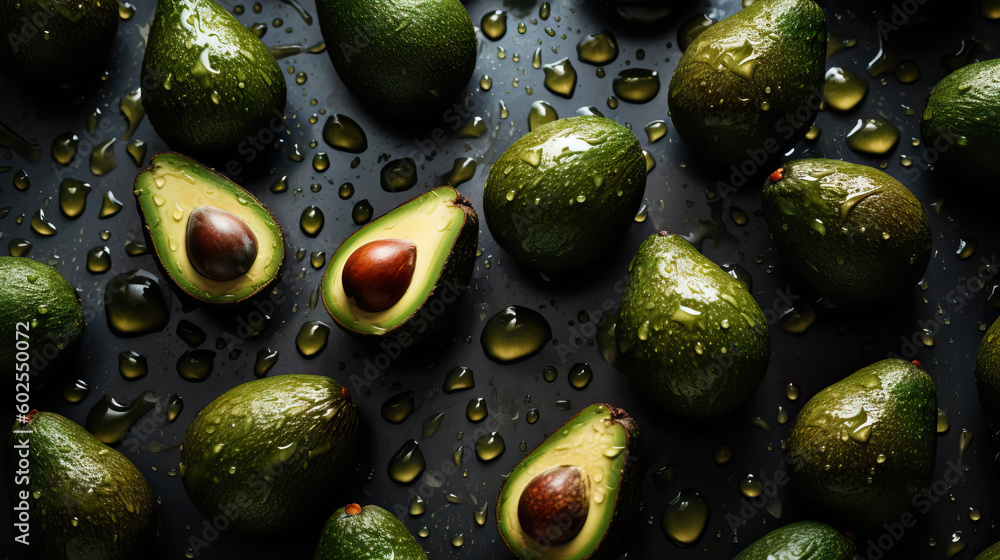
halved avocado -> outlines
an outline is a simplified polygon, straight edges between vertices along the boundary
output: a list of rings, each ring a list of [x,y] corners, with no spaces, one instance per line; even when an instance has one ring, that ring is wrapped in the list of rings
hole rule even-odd
[[[323,282],[323,297],[325,306],[337,324],[348,332],[371,337],[392,337],[405,347],[428,335],[441,325],[470,281],[478,245],[478,217],[470,202],[452,187],[439,187],[414,198],[361,228],[342,243],[330,260]]]
[[[182,292],[200,301],[216,304],[229,304],[244,301],[270,286],[278,278],[285,251],[282,232],[272,213],[252,194],[215,171],[181,154],[166,152],[153,157],[150,167],[137,177],[134,191],[140,211],[159,261],[166,273]]]
[[[640,445],[638,428],[633,419],[623,410],[599,403],[589,406],[572,418],[524,458],[511,472],[500,491],[496,516],[501,535],[508,548],[521,559],[546,560],[574,560],[611,558],[637,506],[640,470],[636,467]]]

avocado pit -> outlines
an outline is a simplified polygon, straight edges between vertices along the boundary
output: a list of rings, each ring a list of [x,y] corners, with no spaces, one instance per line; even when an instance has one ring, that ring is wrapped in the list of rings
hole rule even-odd
[[[417,246],[412,242],[396,238],[386,238],[367,243],[359,247],[350,255],[345,263],[342,274],[343,287],[346,294],[358,307],[365,311],[374,313],[384,311],[399,302],[411,284],[416,262]]]
[[[574,539],[581,531],[586,521],[589,511],[590,498],[589,477],[582,467],[564,465],[551,468],[537,475],[524,489],[518,501],[517,512],[519,522],[524,533],[535,541],[553,546],[562,545]]]
[[[192,211],[188,219],[186,233],[186,245],[188,256],[195,270],[204,277],[217,281],[228,281],[236,279],[249,271],[256,259],[258,252],[258,245],[256,235],[245,221],[231,213],[217,208],[202,206]]]

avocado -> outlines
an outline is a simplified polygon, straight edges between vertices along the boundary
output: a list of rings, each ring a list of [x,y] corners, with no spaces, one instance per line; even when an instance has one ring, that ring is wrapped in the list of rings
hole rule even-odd
[[[345,240],[331,258],[323,280],[323,300],[328,311],[338,325],[348,332],[366,337],[374,341],[392,339],[405,348],[424,338],[445,323],[470,281],[478,246],[478,217],[470,202],[451,187],[439,187],[416,197],[366,225]]]
[[[783,558],[826,560],[851,560],[855,559],[856,549],[854,542],[829,525],[813,521],[801,521],[774,530],[750,545],[734,558],[734,560],[765,560]]]
[[[404,524],[397,518],[386,510],[374,505],[362,506],[352,503],[336,511],[329,519],[324,527],[314,556],[315,560],[427,560],[426,554]]]
[[[643,242],[629,267],[629,276],[622,295],[620,312],[615,329],[615,340],[622,369],[643,394],[669,412],[686,416],[703,417],[720,415],[733,409],[750,396],[764,376],[770,358],[770,339],[767,322],[761,309],[742,283],[709,260],[681,237],[661,232],[649,237]]]
[[[72,1],[34,0],[0,1],[0,33],[4,39],[0,41],[0,63],[18,77],[17,81],[56,82],[80,77],[85,73],[93,70],[109,51],[117,33],[119,17],[117,0],[76,0]]]
[[[138,207],[159,262],[169,277],[181,292],[199,301],[216,304],[227,304],[245,301],[274,283],[279,277],[285,251],[282,231],[271,212],[253,195],[220,174],[181,154],[166,152],[153,156],[149,168],[137,176],[134,191]]]
[[[710,27],[700,34],[681,56],[669,85],[668,102],[671,118],[678,133],[701,157],[715,162],[736,163],[746,160],[759,161],[759,152],[764,151],[766,157],[784,153],[805,136],[815,117],[822,99],[827,43],[826,19],[823,10],[813,0],[758,0],[728,18]]]
[[[989,328],[979,345],[974,369],[974,373],[979,396],[985,410],[995,418],[1000,418],[1000,320],[996,320]]]
[[[789,437],[787,462],[791,466],[793,487],[804,503],[822,513],[834,516],[859,529],[870,529],[898,516],[910,507],[913,496],[931,483],[935,463],[937,410],[936,388],[933,379],[916,364],[897,359],[886,359],[868,366],[825,388],[810,399],[798,414]]]
[[[150,29],[141,71],[142,102],[153,129],[174,149],[204,157],[239,153],[249,160],[254,159],[246,155],[265,133],[270,135],[284,127],[283,119],[286,102],[286,87],[283,74],[270,51],[254,34],[214,0],[159,0]]]
[[[31,384],[31,388],[37,389],[45,383],[45,372],[59,370],[58,366],[81,339],[85,326],[84,311],[79,297],[71,284],[53,267],[25,257],[0,257],[0,340],[6,341],[0,347],[0,371],[10,372],[10,381]]]
[[[1000,543],[997,543],[984,550],[976,556],[974,560],[1000,560]]]
[[[879,303],[909,294],[923,275],[931,255],[931,233],[928,218],[920,202],[905,186],[884,172],[868,166],[831,159],[802,159],[789,162],[767,179],[762,196],[764,217],[772,237],[784,261],[813,290],[842,306],[860,306]]]
[[[921,120],[921,133],[925,146],[929,149],[934,149],[939,156],[940,168],[970,178],[979,189],[992,191],[1000,170],[1000,130],[995,126],[1000,107],[1000,58],[967,65],[954,71],[941,80],[932,90]]]
[[[346,87],[375,113],[392,117],[401,117],[409,121],[422,121],[432,117],[441,118],[443,111],[454,104],[468,84],[476,65],[477,53],[477,38],[473,24],[465,8],[459,0],[317,0],[317,17],[335,69]]]
[[[268,536],[282,533],[309,519],[332,499],[352,462],[358,442],[359,413],[347,390],[332,379],[324,376],[291,374],[265,378],[241,384],[224,393],[200,411],[189,426],[181,450],[180,470],[187,492],[200,511],[210,520],[221,514],[229,518],[231,528],[241,533]]]
[[[578,413],[522,459],[514,468],[504,482],[499,493],[496,514],[500,534],[508,548],[521,560],[599,560],[613,558],[623,534],[628,528],[638,507],[641,470],[637,465],[641,445],[638,427],[628,412],[605,404],[593,404]]]
[[[47,412],[31,412],[24,421],[15,423],[9,435],[7,457],[11,505],[26,503],[30,514],[30,544],[32,557],[51,560],[132,560],[148,556],[156,537],[157,524],[154,497],[150,487],[137,468],[122,454],[104,444],[78,424],[60,415]],[[13,476],[18,469],[31,473],[22,477]],[[24,456],[25,448],[30,450],[29,459]]]
[[[646,166],[640,143],[630,130],[609,119],[595,116],[581,116],[550,122],[526,134],[506,150],[491,168],[483,196],[484,216],[489,229],[501,247],[519,261],[545,272],[556,272],[574,269],[598,259],[618,244],[633,220],[642,202],[646,181]]]

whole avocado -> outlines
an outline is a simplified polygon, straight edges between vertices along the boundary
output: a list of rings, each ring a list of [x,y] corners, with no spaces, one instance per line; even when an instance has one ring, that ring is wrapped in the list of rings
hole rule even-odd
[[[974,369],[974,373],[979,397],[987,413],[995,417],[1000,417],[1000,320],[997,320],[990,326],[979,345]]]
[[[828,524],[812,521],[801,521],[773,530],[750,545],[732,560],[767,560],[781,558],[828,560],[854,560],[856,552],[856,544]]]
[[[849,307],[882,303],[909,294],[925,272],[931,256],[931,231],[927,215],[918,199],[901,183],[889,175],[873,167],[836,160],[816,158],[796,160],[787,163],[767,179],[762,195],[762,207],[768,228],[783,260],[810,287],[836,304]]]
[[[1000,111],[1000,58],[967,65],[954,71],[939,82],[932,90],[921,120],[921,133],[925,146],[936,151],[939,156],[941,168],[958,173],[973,180],[973,185],[981,190],[992,191],[1000,170],[1000,129],[997,125],[997,116]]]
[[[457,0],[317,0],[317,17],[335,69],[346,87],[365,104],[379,114],[421,121],[431,117],[442,117],[442,112],[455,103],[468,84],[476,65],[477,39],[473,24],[464,6]]]
[[[793,488],[803,501],[819,512],[836,517],[857,530],[872,529],[898,516],[912,506],[912,496],[930,485],[934,471],[936,451],[937,400],[934,380],[915,363],[897,359],[886,359],[863,368],[817,393],[806,403],[797,416],[788,440],[788,462],[791,466]]]
[[[44,373],[56,370],[59,363],[77,344],[81,338],[85,327],[84,310],[79,298],[72,285],[53,267],[25,257],[0,257],[0,340],[5,341],[0,347],[0,370],[10,372],[10,381],[26,382],[29,378],[33,388],[38,388],[46,382]]]
[[[975,557],[975,560],[1000,560],[1000,543],[997,543],[984,550]]]
[[[244,534],[274,535],[290,529],[313,515],[331,499],[351,463],[358,441],[358,410],[346,389],[326,376],[291,374],[264,378],[239,385],[221,395],[200,411],[189,426],[181,451],[180,471],[188,494],[200,511],[210,519],[222,514],[229,518],[231,529]]]
[[[645,396],[671,413],[696,417],[716,416],[732,410],[752,394],[765,374],[770,356],[770,340],[767,322],[762,311],[744,285],[705,257],[683,238],[662,232],[645,239],[631,263],[615,331],[615,340],[622,369]]]
[[[150,122],[156,131],[172,148],[201,156],[217,156],[239,152],[245,157],[251,145],[268,142],[264,138],[285,127],[283,120],[287,93],[283,74],[272,54],[261,40],[214,0],[159,0],[147,41],[141,70],[142,102]]]
[[[46,412],[33,412],[24,421],[15,423],[9,436],[7,454],[8,473],[24,468],[24,449],[30,449],[30,476],[25,476],[23,485],[12,475],[9,481],[12,503],[20,501],[20,492],[27,492],[29,499],[31,555],[44,560],[134,560],[148,555],[156,538],[156,509],[152,490],[137,468],[122,454],[104,444],[78,424],[60,415]]]
[[[574,269],[600,258],[616,245],[632,223],[642,201],[646,183],[645,159],[639,142],[628,129],[609,119],[595,116],[581,116],[550,122],[526,134],[506,150],[491,168],[483,196],[484,216],[490,231],[503,249],[519,261],[546,272],[556,272]]]
[[[71,1],[33,0],[6,1],[0,2],[0,29],[4,38],[0,42],[0,62],[21,76],[30,77],[30,81],[52,82],[77,77],[94,67],[110,49],[117,32],[119,17],[117,0],[77,0]]]
[[[405,525],[395,516],[381,507],[370,505],[362,507],[358,504],[350,504],[334,512],[330,517],[323,528],[314,556],[314,560],[427,560],[427,555]]]
[[[745,160],[758,161],[761,152],[765,158],[783,153],[804,137],[817,113],[822,98],[827,42],[826,20],[823,10],[813,0],[758,0],[728,18],[710,27],[698,36],[682,55],[669,85],[668,100],[671,117],[678,134],[704,159],[735,164]]]

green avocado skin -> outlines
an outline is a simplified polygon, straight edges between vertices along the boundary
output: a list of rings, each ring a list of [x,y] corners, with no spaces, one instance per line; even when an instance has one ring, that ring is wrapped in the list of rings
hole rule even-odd
[[[886,359],[861,369],[822,390],[810,399],[798,414],[788,441],[788,462],[792,468],[794,488],[803,501],[818,511],[836,517],[857,530],[871,529],[897,517],[909,508],[914,495],[931,483],[935,465],[937,408],[936,389],[933,379],[916,364],[897,359]]]
[[[72,285],[53,267],[26,257],[1,256],[0,261],[0,342],[0,371],[7,372],[8,381],[24,381],[23,372],[16,369],[27,367],[31,378],[31,389],[37,389],[50,380],[47,372],[59,373],[62,369],[57,366],[82,337],[85,327],[84,310]],[[27,340],[30,357],[28,361],[15,362],[18,340]],[[49,360],[49,350],[55,350],[55,358]]]
[[[855,544],[841,533],[829,525],[813,521],[801,521],[774,530],[750,545],[732,560],[765,560],[791,558],[798,560],[854,560],[856,552]]]
[[[26,442],[30,451],[30,475],[26,484],[18,485],[13,475],[8,483],[13,504],[22,501],[20,492],[27,492],[30,505],[30,544],[33,557],[49,560],[133,560],[147,556],[156,537],[156,511],[152,490],[137,468],[122,454],[104,444],[78,424],[58,414],[37,411],[26,424],[15,423],[9,436],[7,454],[8,472],[14,473],[22,449],[15,447]]]
[[[159,0],[150,30],[141,70],[142,100],[147,115],[157,134],[173,148],[190,155],[206,156],[238,153],[251,162],[252,146],[259,142],[263,132],[275,133],[285,126],[283,119],[287,96],[284,76],[270,51],[254,34],[214,0]]]
[[[1000,543],[996,543],[983,551],[976,556],[974,560],[1000,560]]]
[[[941,168],[973,180],[972,184],[982,190],[992,191],[1000,168],[1000,128],[996,124],[1000,109],[1000,58],[967,65],[954,71],[939,82],[932,90],[921,120],[921,132],[925,147],[935,150],[939,156]]]
[[[742,284],[705,257],[680,236],[660,233],[645,239],[631,263],[628,278],[622,297],[615,337],[623,370],[642,393],[669,412],[694,417],[716,416],[730,411],[750,396],[764,376],[770,358],[770,340],[767,322],[761,309]]]
[[[897,299],[911,292],[926,270],[931,254],[931,232],[928,218],[918,199],[904,186],[886,173],[868,166],[836,160],[816,158],[790,161],[784,165],[781,179],[768,178],[761,197],[764,216],[772,237],[784,261],[813,290],[842,306],[862,306]]]
[[[116,35],[119,19],[118,0],[6,0],[0,3],[0,28],[3,38],[0,42],[0,62],[17,73],[20,78],[27,77],[29,81],[54,82],[78,76],[91,69],[111,47]]]
[[[316,560],[427,560],[427,555],[407,528],[400,520],[383,508],[373,505],[369,505],[362,507],[360,513],[352,514],[346,513],[346,506],[336,511],[329,519],[323,528],[314,558]]]
[[[583,116],[552,121],[526,134],[506,150],[492,167],[483,194],[484,216],[490,231],[504,250],[521,262],[545,272],[559,272],[575,269],[594,261],[614,248],[632,223],[641,205],[646,183],[645,160],[640,143],[628,129],[612,120],[594,116]]]
[[[994,417],[1000,417],[1000,320],[996,320],[990,327],[980,342],[974,369],[975,378],[980,399],[986,411]]]
[[[200,511],[210,520],[221,514],[229,519],[231,529],[243,534],[274,535],[286,531],[309,518],[332,498],[353,458],[358,441],[358,411],[346,390],[332,379],[324,376],[291,374],[265,378],[241,384],[224,393],[200,411],[188,427],[181,453],[180,469],[187,492]]]
[[[701,33],[682,55],[669,86],[668,101],[672,121],[679,135],[700,157],[717,162],[734,163],[755,158],[753,154],[763,151],[768,157],[783,153],[804,137],[818,111],[824,79],[827,42],[826,18],[822,9],[813,0],[759,0]]]
[[[346,87],[364,103],[379,114],[421,121],[429,117],[442,117],[442,111],[454,105],[467,86],[476,66],[477,38],[473,24],[464,6],[457,0],[318,0],[316,4],[318,21],[335,69]]]

